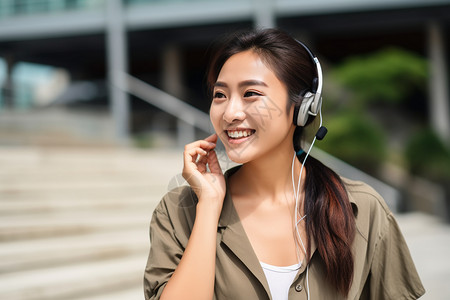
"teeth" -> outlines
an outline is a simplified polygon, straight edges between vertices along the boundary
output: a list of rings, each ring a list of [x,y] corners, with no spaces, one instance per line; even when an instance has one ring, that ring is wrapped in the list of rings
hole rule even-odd
[[[243,131],[227,131],[228,136],[232,138],[240,138],[249,136],[253,134],[253,131],[245,130]]]

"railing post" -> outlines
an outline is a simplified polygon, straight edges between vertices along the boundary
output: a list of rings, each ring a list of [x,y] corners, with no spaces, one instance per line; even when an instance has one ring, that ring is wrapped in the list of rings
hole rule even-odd
[[[115,128],[116,137],[120,143],[129,143],[129,103],[128,96],[125,91],[121,90],[116,86],[123,86],[125,78],[119,74],[128,72],[127,53],[126,49],[127,45],[126,31],[123,19],[123,13],[122,0],[106,0],[107,20],[107,26],[106,31],[107,43],[106,48],[108,61],[107,62],[109,87],[110,104]]]
[[[448,75],[444,37],[440,24],[433,22],[428,25],[428,45],[430,64],[430,78],[429,82],[430,106],[430,119],[432,128],[434,129],[441,138],[449,144],[450,142],[450,115],[449,102]]]
[[[254,27],[259,28],[271,28],[275,27],[276,23],[276,19],[274,9],[274,0],[253,0],[254,14],[255,12],[254,19]]]

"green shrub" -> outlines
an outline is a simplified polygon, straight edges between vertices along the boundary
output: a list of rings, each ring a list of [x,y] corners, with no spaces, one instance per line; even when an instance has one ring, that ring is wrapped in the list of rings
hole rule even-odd
[[[364,56],[360,56],[349,58],[333,70],[333,77],[351,91],[356,102],[355,104],[362,105],[370,103],[389,103],[394,104],[403,101],[416,91],[425,90],[427,82],[427,64],[425,59],[413,53],[403,50],[395,48],[389,48]]]
[[[150,134],[146,133],[140,133],[133,136],[133,145],[138,148],[152,148],[154,145],[154,140]]]
[[[405,158],[410,170],[414,174],[423,176],[442,182],[448,182],[450,178],[450,150],[431,129],[425,129],[414,134],[407,143],[405,153]]]
[[[326,125],[330,130],[325,139],[318,144],[320,148],[354,166],[372,174],[376,172],[380,163],[382,163],[386,156],[386,145],[385,136],[382,130],[375,124],[371,122],[359,114],[349,112],[341,115],[329,120]]]

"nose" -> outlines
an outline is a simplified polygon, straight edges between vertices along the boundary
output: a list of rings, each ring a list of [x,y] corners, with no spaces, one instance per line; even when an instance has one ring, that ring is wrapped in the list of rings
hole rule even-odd
[[[246,117],[246,113],[245,113],[243,101],[237,97],[232,97],[227,103],[227,105],[225,111],[223,115],[223,119],[228,123],[232,123],[240,121],[243,121]]]

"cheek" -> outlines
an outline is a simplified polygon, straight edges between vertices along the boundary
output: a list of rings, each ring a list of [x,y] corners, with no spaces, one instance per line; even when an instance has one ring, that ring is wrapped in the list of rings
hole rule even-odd
[[[223,110],[222,106],[213,103],[210,108],[210,112],[209,113],[211,122],[214,128],[215,133],[216,133],[221,141],[225,144],[225,142],[228,137],[224,131],[222,122],[223,118]]]
[[[258,125],[260,131],[271,130],[271,127],[279,127],[281,124],[286,125],[291,125],[293,117],[293,107],[288,108],[286,104],[282,101],[278,99],[272,99],[269,97],[265,97],[256,102],[250,104],[246,109],[247,117],[252,119],[255,122],[253,123]]]
[[[220,123],[222,119],[223,114],[221,111],[220,106],[216,105],[217,104],[212,103],[210,107],[210,111],[209,113],[211,122],[217,134],[218,133],[222,131],[222,130],[220,126]]]
[[[293,119],[294,114],[295,106],[294,104],[288,104],[287,107],[287,111],[288,117],[293,123],[294,121],[294,117]]]

